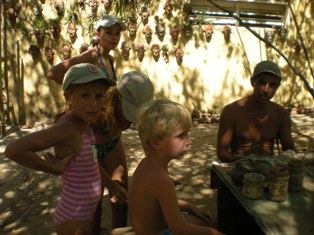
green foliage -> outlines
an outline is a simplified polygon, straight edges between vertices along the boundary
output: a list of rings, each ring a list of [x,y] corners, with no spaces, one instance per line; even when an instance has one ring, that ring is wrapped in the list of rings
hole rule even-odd
[[[208,21],[208,16],[205,14],[200,14],[196,15],[196,16],[191,23],[195,25],[203,25],[212,24],[212,23],[209,19]]]
[[[142,3],[140,2],[142,1],[134,0],[112,0],[112,5],[114,8],[116,15],[121,19],[125,19],[129,18],[130,19],[134,19],[135,13],[136,11],[137,13]]]
[[[75,7],[71,6],[69,6],[71,7],[65,10],[65,15],[64,19],[67,23],[71,23],[78,24],[78,22],[79,22],[77,13],[75,11]]]
[[[16,27],[19,31],[22,37],[23,38],[27,40],[30,40],[31,38],[30,32],[28,30],[25,26],[24,24],[18,23],[17,22]]]
[[[169,49],[167,44],[163,44],[165,45],[162,45],[161,50],[164,52],[168,52]]]
[[[60,23],[60,19],[58,18],[54,18],[56,19],[49,19],[48,21],[48,25],[59,25]]]
[[[43,31],[46,31],[47,30],[49,26],[49,22],[43,19],[36,19],[34,23],[34,28],[39,29]]]
[[[95,31],[94,24],[95,21],[90,18],[87,19],[89,20],[84,21],[83,26],[86,31],[87,31],[88,35],[90,41],[92,41],[94,34]]]

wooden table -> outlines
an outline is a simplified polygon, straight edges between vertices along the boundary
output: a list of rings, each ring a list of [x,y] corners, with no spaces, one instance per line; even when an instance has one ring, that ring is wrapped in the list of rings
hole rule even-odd
[[[304,181],[304,189],[300,192],[290,192],[287,200],[281,203],[275,202],[269,200],[267,192],[265,192],[262,199],[254,200],[243,197],[241,192],[242,188],[234,185],[228,172],[232,166],[229,164],[214,163],[211,170],[211,188],[217,188],[217,216],[218,228],[223,232],[229,235],[257,235],[261,234],[274,235],[310,235],[314,234],[314,166],[306,166],[306,171]]]

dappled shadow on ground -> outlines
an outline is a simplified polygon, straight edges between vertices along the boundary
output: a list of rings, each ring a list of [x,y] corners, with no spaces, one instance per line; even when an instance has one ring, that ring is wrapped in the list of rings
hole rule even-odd
[[[36,235],[55,235],[52,220],[53,213],[60,193],[60,184],[59,177],[33,171],[22,167],[4,158],[3,153],[5,147],[8,142],[26,133],[24,132],[14,132],[0,140],[0,228],[1,234]],[[218,123],[206,123],[196,125],[192,127],[190,134],[192,141],[192,145],[188,154],[179,160],[171,161],[169,168],[169,172],[174,179],[178,184],[176,187],[178,197],[194,204],[208,212],[216,219],[216,191],[210,188],[210,169],[212,161],[217,160],[215,151]],[[129,183],[132,183],[132,175],[136,167],[144,155],[137,132],[132,128],[123,133],[122,137],[124,141],[128,158],[129,176]],[[293,134],[298,150],[306,148],[309,138],[313,136],[314,117],[309,115],[292,115],[293,125]],[[103,226],[110,228],[111,215],[107,191],[103,198]]]

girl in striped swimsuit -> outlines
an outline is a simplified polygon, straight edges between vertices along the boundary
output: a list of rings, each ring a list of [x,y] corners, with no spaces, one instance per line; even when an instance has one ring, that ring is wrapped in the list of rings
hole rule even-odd
[[[117,86],[112,88],[106,94],[106,102],[105,121],[96,123],[93,127],[97,143],[96,146],[99,162],[104,172],[105,187],[109,190],[112,216],[112,228],[123,227],[127,225],[127,220],[128,216],[127,205],[128,171],[125,151],[121,136],[122,131],[128,128],[135,118],[135,111],[139,105],[147,101],[153,97],[153,89],[151,81],[147,78],[142,78],[135,73],[128,73],[117,81],[117,78],[114,68],[114,58],[108,53],[118,46],[121,36],[121,32],[126,30],[125,24],[112,15],[107,15],[95,24],[95,38],[97,42],[95,46],[72,58],[65,60],[54,66],[47,72],[47,77],[61,84],[63,80],[64,74],[70,67],[76,64],[88,62],[97,66],[108,76],[113,80],[117,82]],[[102,204],[100,200],[95,216],[94,225],[97,229],[94,234],[99,234],[101,227]],[[130,117],[124,110],[126,106],[132,109],[133,116]],[[127,104],[122,107],[122,102]],[[128,91],[127,87],[133,90]],[[135,79],[131,78],[135,75]]]
[[[68,235],[72,234],[81,235],[94,235],[92,222],[96,208],[102,195],[102,187],[101,183],[102,169],[99,167],[94,149],[95,139],[92,131],[91,124],[95,122],[100,118],[103,102],[103,96],[108,87],[115,83],[109,78],[104,76],[104,74],[97,66],[90,64],[80,64],[71,67],[66,74],[62,85],[67,106],[66,111],[59,115],[54,126],[47,129],[24,136],[8,145],[5,151],[5,156],[24,166],[32,169],[49,173],[56,175],[62,175],[62,190],[60,200],[56,208],[54,219],[56,230],[58,235]],[[53,146],[56,156],[53,160],[41,158],[36,152],[51,148]]]
[[[47,73],[47,78],[62,84],[65,72],[73,65],[81,63],[91,63],[97,66],[108,76],[113,80],[117,82],[117,76],[114,67],[114,59],[112,55],[110,55],[110,51],[116,49],[120,41],[121,33],[126,30],[126,25],[115,17],[111,15],[105,15],[102,19],[95,23],[95,29],[94,38],[96,42],[94,46],[78,55],[63,61],[54,66],[53,65]],[[111,134],[112,131],[102,125],[95,127],[95,131],[97,144],[97,150],[102,159],[101,164],[107,168],[103,168],[107,175],[106,186],[112,196],[123,191],[126,196],[127,183],[128,185],[127,179],[126,158],[123,144],[120,138],[120,133]],[[122,200],[123,203],[111,203],[112,209],[112,228],[127,226],[127,205],[125,200]],[[100,229],[101,211],[101,201],[96,217],[95,225]],[[113,175],[118,166],[123,167],[123,179],[119,176],[116,177]],[[113,184],[117,182],[120,184]],[[117,188],[121,185],[120,189]]]

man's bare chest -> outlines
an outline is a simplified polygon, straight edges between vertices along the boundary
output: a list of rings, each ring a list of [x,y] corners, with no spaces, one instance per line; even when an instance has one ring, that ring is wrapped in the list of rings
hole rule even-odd
[[[243,139],[264,140],[265,141],[272,140],[277,137],[279,129],[278,120],[271,115],[269,114],[262,116],[258,116],[250,114],[248,115],[241,115],[238,117],[234,126],[235,130],[235,135],[240,138]]]

